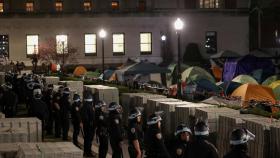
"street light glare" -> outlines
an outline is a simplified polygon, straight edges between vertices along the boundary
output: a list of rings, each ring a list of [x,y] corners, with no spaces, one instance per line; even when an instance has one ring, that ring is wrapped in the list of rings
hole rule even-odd
[[[182,30],[184,25],[183,21],[179,18],[177,18],[174,24],[175,30]]]
[[[99,37],[101,38],[105,38],[107,34],[107,32],[103,29],[101,29],[99,33]]]
[[[161,38],[162,41],[166,41],[166,36],[164,35],[162,35]]]

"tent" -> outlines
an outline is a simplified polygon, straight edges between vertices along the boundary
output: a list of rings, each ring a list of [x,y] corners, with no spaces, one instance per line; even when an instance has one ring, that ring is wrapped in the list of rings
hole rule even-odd
[[[233,81],[229,82],[222,82],[221,84],[217,85],[222,88],[225,94],[226,96],[227,94],[227,96],[232,94],[233,91],[242,85],[243,84],[236,82],[231,82]]]
[[[214,105],[218,105],[223,106],[228,105],[233,106],[233,105],[237,106],[241,106],[241,101],[239,100],[229,100],[221,98],[217,96],[213,96],[201,102],[204,103]]]
[[[196,75],[200,76],[200,77],[208,80],[214,83],[215,83],[215,80],[211,74],[210,74],[205,70],[199,67],[195,66],[191,67],[190,67],[183,72],[182,75],[182,81],[186,81],[192,77],[192,76]]]
[[[272,89],[277,100],[280,100],[280,80],[279,80],[277,81],[276,81],[270,84],[268,87],[272,88]]]
[[[217,66],[213,66],[211,67],[212,73],[217,81],[220,81],[222,78],[222,68],[221,68]]]
[[[109,80],[114,73],[114,70],[112,70],[108,69],[104,71],[104,80]]]
[[[223,50],[225,51],[220,51],[220,52],[216,54],[211,56],[210,58],[214,59],[217,58],[236,58],[241,57],[241,55],[235,52],[228,50]]]
[[[236,77],[231,81],[243,84],[248,84],[246,83],[254,84],[258,84],[258,83],[253,77],[246,75],[240,75]]]
[[[263,69],[256,69],[258,70],[253,70],[255,71],[251,72],[251,76],[255,79],[257,79],[255,80],[259,83],[263,83],[261,82],[264,81],[267,77],[268,76],[271,74],[265,74],[268,72]]]
[[[171,72],[167,74],[167,80],[171,81],[171,84],[176,84],[177,80],[177,64],[175,63],[173,63],[169,65],[168,68]],[[181,73],[187,69],[188,67],[189,69],[189,66],[184,64],[181,64],[181,68],[179,69],[181,69]]]
[[[272,83],[278,80],[280,80],[280,75],[275,75],[268,77],[262,84],[262,85],[267,86],[268,86]]]
[[[274,104],[276,103],[275,96],[271,88],[262,86],[261,85],[251,84],[245,84],[241,86],[234,91],[231,96],[240,97],[241,97],[242,101],[242,105],[245,107],[247,107],[250,100],[265,101],[269,101],[273,103]]]
[[[77,67],[76,67],[73,73],[74,76],[81,76],[86,74],[87,72],[86,68],[83,66],[79,66]]]
[[[188,82],[186,87],[188,87],[190,85],[196,85],[197,90],[199,90],[209,92],[219,93],[221,92],[221,88],[217,86],[217,85],[210,81],[206,79],[199,79],[197,80],[193,80]]]
[[[230,81],[235,77],[241,74],[249,74],[255,70],[259,69],[263,69],[264,70],[264,74],[268,75],[263,77],[265,78],[274,74],[275,73],[275,69],[273,64],[271,60],[269,59],[259,58],[251,55],[247,55],[238,59],[227,59],[224,66],[223,73],[223,81]]]

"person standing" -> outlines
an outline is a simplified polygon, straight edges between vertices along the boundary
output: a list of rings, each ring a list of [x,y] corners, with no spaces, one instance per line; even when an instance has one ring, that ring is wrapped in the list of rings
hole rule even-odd
[[[144,134],[141,125],[141,115],[142,115],[139,109],[138,108],[134,108],[130,113],[129,117],[128,134],[128,139],[129,145],[128,149],[130,157],[131,158],[141,158],[143,154],[143,150]]]
[[[191,139],[192,132],[191,131],[185,124],[180,124],[176,129],[175,135],[176,137],[175,141],[172,147],[172,151],[171,154],[173,158],[184,158],[184,157],[188,152],[189,146]]]
[[[106,158],[106,157],[108,150],[108,135],[109,137],[108,130],[108,116],[105,112],[106,104],[104,101],[100,101],[95,105],[96,113],[96,124],[97,126],[96,133],[99,143],[99,151],[98,158]]]
[[[222,158],[250,158],[250,156],[248,154],[248,141],[253,140],[254,140],[255,136],[255,135],[250,132],[249,130],[245,129],[234,129],[231,135],[230,144],[231,150]]]
[[[69,113],[71,109],[70,96],[70,89],[67,87],[65,87],[63,91],[63,94],[60,100],[60,114],[62,126],[62,139],[66,141],[67,140],[68,140],[69,123],[69,119],[70,113]]]
[[[111,102],[108,109],[109,111],[109,124],[110,122],[109,128],[110,142],[112,149],[112,158],[122,158],[123,156],[122,147],[123,135],[122,122],[121,118],[122,108],[118,103],[114,102]]]
[[[53,117],[54,113],[53,108],[53,84],[49,84],[48,86],[47,84],[47,90],[45,92],[43,96],[43,100],[47,105],[49,113],[48,120],[46,123],[47,124],[46,126],[46,130],[48,135],[52,135],[53,133],[53,122],[54,118]]]
[[[164,143],[164,141],[162,137],[161,128],[161,122],[162,120],[159,114],[157,113],[150,115],[147,122],[148,128],[146,133],[145,134],[145,140],[146,154],[146,158],[171,158],[170,154],[169,154],[167,149]]]
[[[93,138],[94,138],[95,124],[95,110],[93,104],[93,98],[90,92],[85,95],[83,106],[81,110],[82,128],[82,129],[84,133],[84,156],[89,157],[94,157],[94,156],[91,150]]]
[[[53,105],[54,115],[55,131],[55,136],[56,138],[60,138],[61,136],[61,120],[60,113],[61,109],[60,100],[62,96],[64,87],[62,86],[60,86],[57,93],[56,92],[53,98]]]
[[[218,152],[215,146],[207,140],[207,139],[209,135],[209,128],[205,121],[198,121],[195,126],[194,129],[195,140],[191,144],[189,150],[188,154],[187,152],[188,158],[218,158]]]
[[[4,85],[3,102],[4,112],[6,117],[14,117],[16,114],[16,108],[18,101],[18,97],[16,93],[12,90],[13,88],[12,84],[8,82],[9,83],[5,83]]]
[[[73,98],[73,102],[71,110],[71,114],[73,127],[73,144],[77,146],[78,147],[79,147],[78,140],[78,136],[80,131],[81,117],[80,113],[81,107],[81,100],[79,95],[78,94],[74,94]]]

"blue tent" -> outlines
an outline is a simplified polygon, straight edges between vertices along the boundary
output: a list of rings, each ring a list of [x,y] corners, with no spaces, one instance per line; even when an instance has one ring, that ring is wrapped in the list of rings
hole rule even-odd
[[[219,88],[220,86],[223,90],[226,96],[227,95],[228,96],[229,95],[236,89],[242,85],[241,83],[230,81],[232,82],[224,82],[219,85]]]
[[[270,59],[260,58],[250,55],[248,55],[238,59],[227,59],[224,66],[223,73],[223,81],[230,81],[235,77],[242,74],[249,74],[253,72],[254,70],[261,69],[265,72],[262,73],[266,75],[261,78],[265,78],[270,76],[274,74],[275,72],[275,68],[271,60]]]
[[[188,87],[188,85],[196,85],[196,91],[205,91],[210,92],[219,93],[222,89],[216,85],[212,82],[206,79],[199,79],[197,80],[193,80],[188,82],[186,87]]]
[[[115,71],[113,70],[108,69],[104,71],[104,78],[105,80],[109,80],[111,76],[112,76]]]

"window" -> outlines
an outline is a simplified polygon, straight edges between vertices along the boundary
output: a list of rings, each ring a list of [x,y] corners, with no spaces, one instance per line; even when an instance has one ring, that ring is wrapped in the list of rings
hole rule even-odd
[[[219,0],[200,0],[200,8],[219,8]]]
[[[85,52],[86,56],[88,54],[96,54],[97,50],[96,52],[97,49],[96,48],[96,34],[85,34]]]
[[[0,55],[2,56],[3,55],[7,57],[8,55],[9,57],[9,39],[8,35],[0,35]]]
[[[119,8],[119,1],[112,1],[111,4],[112,9],[114,10],[118,10]]]
[[[145,11],[146,7],[146,0],[139,0],[139,2],[138,7],[139,11]]]
[[[2,1],[0,4],[0,13],[3,13],[4,11],[4,3]]]
[[[206,51],[208,54],[213,54],[217,53],[217,32],[213,31],[210,31],[206,32],[206,41],[205,45]]]
[[[38,53],[38,39],[39,39],[38,35],[27,35],[27,55],[39,54]]]
[[[33,12],[34,10],[34,3],[32,2],[27,2],[26,5],[26,11],[29,12]]]
[[[91,11],[92,9],[92,7],[91,2],[84,2],[84,11]]]
[[[151,54],[152,52],[152,34],[150,33],[140,33],[140,50],[141,54]]]
[[[61,2],[56,2],[55,5],[55,9],[58,13],[59,12],[63,11],[63,3]]]
[[[56,50],[58,54],[68,53],[66,52],[68,52],[67,47],[68,49],[68,36],[66,35],[57,35],[56,38]]]
[[[113,53],[116,54],[124,54],[125,45],[124,41],[125,43],[124,38],[124,34],[122,33],[116,33],[118,34],[113,34]]]

